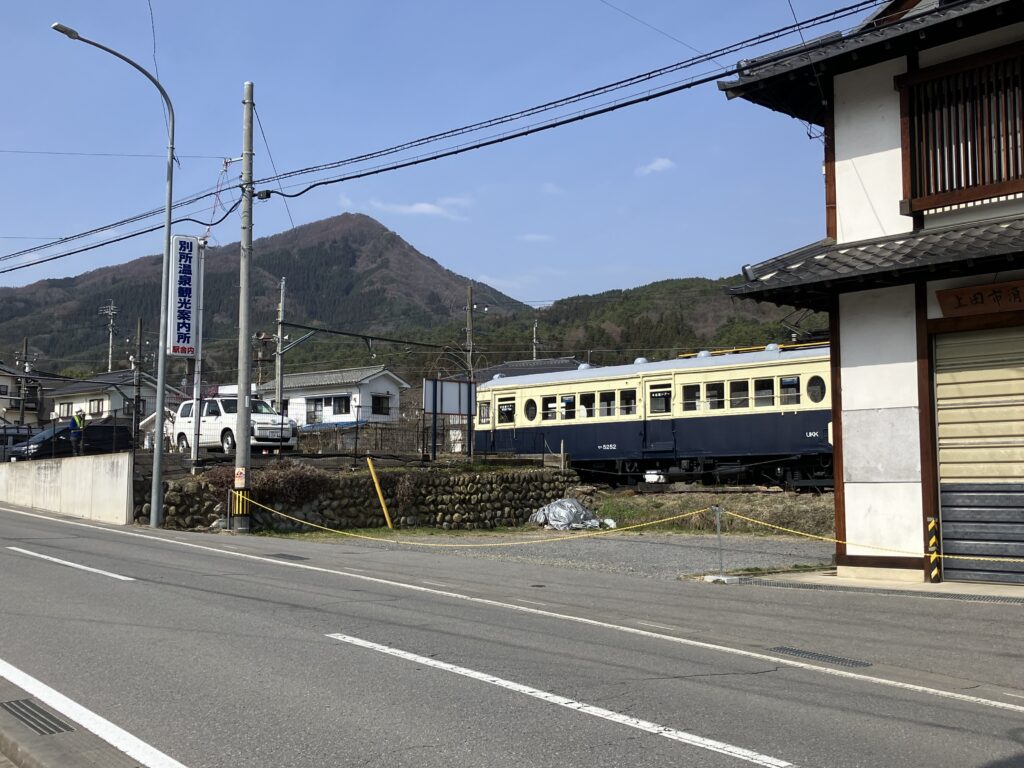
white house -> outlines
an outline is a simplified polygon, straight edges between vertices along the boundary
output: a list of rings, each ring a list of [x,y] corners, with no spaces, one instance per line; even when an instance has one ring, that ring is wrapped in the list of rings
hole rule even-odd
[[[128,369],[92,375],[89,379],[64,382],[54,388],[51,393],[53,408],[50,419],[68,420],[79,409],[84,410],[88,419],[97,419],[109,417],[132,417],[135,393],[134,384],[135,371]],[[155,378],[144,372],[140,374],[140,399],[139,416],[144,417],[152,413],[155,406],[157,385]],[[187,396],[169,385],[166,389],[166,397],[169,407],[180,402]]]
[[[294,419],[300,427],[322,424],[343,424],[397,421],[401,391],[411,386],[384,366],[367,366],[354,368],[284,374],[282,396],[286,418]],[[237,385],[218,386],[218,394],[233,395],[237,393]],[[272,397],[267,397],[272,405],[279,410]]]
[[[21,417],[21,381],[22,371],[17,368],[0,363],[0,424],[7,423],[17,423]],[[25,424],[34,425],[39,424],[40,400],[40,392],[38,379],[29,378],[26,383],[24,418]]]
[[[734,295],[830,312],[831,327],[836,518],[838,564],[864,574],[931,579],[1024,582],[1024,189],[1024,4],[1016,0],[893,0],[853,32],[828,37],[741,64],[738,78],[719,84],[725,92],[821,127],[824,132],[826,239],[743,269],[746,282],[732,289]]]

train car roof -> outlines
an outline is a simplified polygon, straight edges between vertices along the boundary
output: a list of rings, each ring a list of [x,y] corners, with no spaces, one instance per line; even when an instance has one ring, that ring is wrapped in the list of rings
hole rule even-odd
[[[479,384],[478,391],[508,386],[538,385],[601,379],[613,379],[645,374],[691,370],[732,367],[825,357],[829,355],[829,345],[822,345],[793,349],[785,349],[770,345],[763,350],[689,357],[661,361],[602,367],[591,367],[569,371],[519,376],[503,376]]]

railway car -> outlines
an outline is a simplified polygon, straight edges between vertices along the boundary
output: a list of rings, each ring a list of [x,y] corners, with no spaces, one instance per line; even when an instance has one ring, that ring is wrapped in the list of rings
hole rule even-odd
[[[474,445],[477,454],[498,453],[535,454],[559,452],[563,445],[574,469],[591,478],[605,482],[634,482],[639,479],[745,483],[755,482],[792,487],[831,487],[832,481],[831,408],[829,349],[827,345],[785,348],[772,343],[761,350],[719,354],[702,352],[690,357],[653,363],[639,358],[634,364],[495,379],[478,385]]]

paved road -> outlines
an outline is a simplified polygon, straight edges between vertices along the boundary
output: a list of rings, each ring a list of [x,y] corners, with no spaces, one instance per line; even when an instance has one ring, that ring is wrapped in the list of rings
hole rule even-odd
[[[1024,672],[1019,639],[1024,632],[1022,607],[905,597],[698,584],[508,561],[453,556],[445,551],[410,551],[356,542],[341,544],[82,526],[0,510],[0,662],[45,684],[189,768],[253,766],[460,766],[569,768],[575,766],[914,766],[1001,768],[1024,765]],[[783,647],[835,657],[831,662],[790,655]],[[79,571],[56,560],[96,569]]]

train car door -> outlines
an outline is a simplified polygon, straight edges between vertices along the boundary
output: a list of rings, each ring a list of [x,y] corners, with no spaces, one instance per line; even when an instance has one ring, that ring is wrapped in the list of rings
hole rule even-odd
[[[652,452],[672,452],[675,448],[673,409],[672,382],[671,378],[647,380],[644,384],[643,416],[644,420],[644,450]]]

